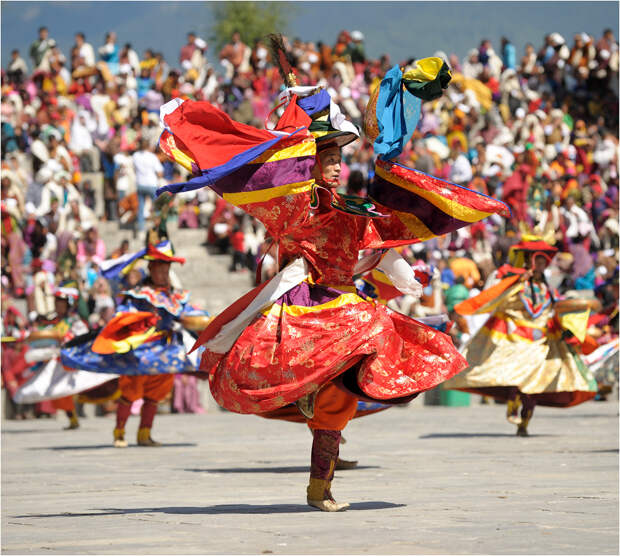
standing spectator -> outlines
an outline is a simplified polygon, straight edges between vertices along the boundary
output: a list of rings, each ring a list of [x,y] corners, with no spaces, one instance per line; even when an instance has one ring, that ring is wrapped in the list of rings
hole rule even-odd
[[[452,143],[451,154],[451,163],[449,180],[454,183],[461,185],[466,185],[473,177],[472,167],[467,157],[465,156],[462,144],[458,139],[454,139]]]
[[[103,62],[105,62],[109,71],[113,75],[117,75],[119,71],[120,54],[118,46],[116,44],[116,32],[108,32],[105,36],[105,41],[103,46],[98,49],[99,54]]]
[[[181,67],[185,61],[191,61],[192,55],[196,47],[195,42],[196,36],[194,32],[189,32],[187,35],[187,44],[182,47],[180,51],[179,60]]]
[[[95,58],[95,54],[93,46],[85,41],[85,35],[82,31],[75,34],[75,43],[74,47],[77,51],[78,55],[82,58],[85,66],[90,67],[94,67],[96,62]]]
[[[120,151],[115,154],[113,159],[115,168],[115,175],[116,189],[119,201],[134,193],[136,189],[136,178],[134,168],[133,160],[130,154],[126,152]]]
[[[190,65],[191,69],[195,70],[196,75],[200,75],[200,72],[204,71],[207,62],[206,58],[207,44],[204,40],[200,38],[195,38],[195,48],[190,59]]]
[[[502,58],[504,69],[511,69],[516,70],[516,48],[506,37],[502,37],[501,42],[501,49]]]
[[[530,167],[525,164],[520,164],[510,177],[507,179],[503,189],[503,199],[511,208],[515,221],[526,221],[527,217],[527,201],[529,189],[532,179],[532,172]]]
[[[231,42],[226,44],[220,52],[219,57],[222,64],[226,70],[226,77],[228,80],[232,79],[233,75],[237,73],[242,73],[249,70],[249,59],[251,54],[251,50],[246,44],[241,41],[241,36],[239,31],[234,31],[232,35]]]
[[[132,47],[131,43],[126,43],[120,55],[121,63],[125,63],[132,67],[134,76],[139,74],[140,68],[140,61],[139,57],[137,53]]]
[[[97,157],[97,152],[93,143],[92,134],[96,128],[96,124],[92,119],[88,118],[88,113],[84,110],[80,110],[76,118],[74,118],[71,128],[71,137],[69,143],[69,148],[78,158],[80,162],[80,169],[84,172],[92,172],[99,169]]]
[[[28,74],[28,68],[26,63],[19,53],[19,50],[13,49],[11,52],[11,61],[8,67],[7,72],[7,76],[10,81],[18,85],[22,83],[26,78]]]
[[[32,43],[29,50],[29,54],[32,60],[34,70],[36,71],[41,63],[44,59],[45,55],[55,44],[54,40],[48,38],[48,28],[44,26],[39,28],[38,33],[38,39]]]
[[[115,179],[116,179],[116,166],[114,162],[114,156],[118,153],[120,145],[120,139],[114,136],[110,141],[106,142],[100,156],[100,162],[103,173],[104,216],[106,220],[113,221],[117,219],[117,195]]]
[[[239,266],[243,271],[245,267],[246,258],[245,253],[244,235],[239,226],[235,225],[233,228],[230,238],[230,243],[232,250],[232,258],[231,265],[229,269],[230,272],[236,272]]]
[[[525,47],[525,55],[521,58],[520,67],[520,71],[525,79],[529,79],[533,76],[538,73],[537,62],[537,57],[536,52],[534,47],[531,43],[527,43]]]
[[[158,179],[163,176],[163,167],[161,163],[150,147],[146,139],[141,138],[139,142],[139,149],[132,156],[136,178],[137,191],[138,197],[138,231],[144,231],[144,217],[145,201],[147,197],[153,200],[158,184]]]
[[[351,41],[346,48],[345,53],[348,54],[353,64],[364,64],[366,60],[363,41],[364,41],[364,36],[362,32],[357,30],[351,31]]]

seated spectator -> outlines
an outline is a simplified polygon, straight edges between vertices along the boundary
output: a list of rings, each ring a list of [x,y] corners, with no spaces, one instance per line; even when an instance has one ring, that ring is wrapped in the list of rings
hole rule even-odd
[[[85,223],[82,227],[83,235],[77,244],[77,261],[80,266],[86,266],[93,263],[97,265],[101,263],[106,257],[106,247],[104,242],[98,235],[98,231],[96,227],[90,223]]]

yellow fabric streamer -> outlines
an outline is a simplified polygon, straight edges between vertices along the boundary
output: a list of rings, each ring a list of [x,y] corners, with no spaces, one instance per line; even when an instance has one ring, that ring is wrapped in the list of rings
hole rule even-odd
[[[112,343],[115,353],[126,353],[138,347],[155,335],[160,334],[155,327],[151,327],[144,333],[131,336]]]
[[[419,60],[415,62],[415,67],[409,70],[403,74],[403,79],[412,81],[429,82],[435,80],[443,64],[443,60],[438,57],[430,57]]]
[[[588,321],[590,313],[590,309],[585,310],[587,311],[565,313],[558,316],[561,327],[568,330],[582,343],[584,342],[586,336],[588,325]]]

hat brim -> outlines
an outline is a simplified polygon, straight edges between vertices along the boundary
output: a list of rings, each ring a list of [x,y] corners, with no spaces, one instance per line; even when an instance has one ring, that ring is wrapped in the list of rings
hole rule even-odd
[[[328,148],[335,147],[341,148],[350,143],[351,143],[359,138],[358,136],[352,133],[343,131],[336,131],[334,132],[329,132],[320,136],[315,136],[316,147],[318,151]]]
[[[511,249],[528,252],[536,252],[549,254],[554,255],[558,250],[557,248],[549,244],[544,241],[523,241],[512,246]]]
[[[143,258],[148,261],[159,261],[173,263],[171,262],[176,262],[182,264],[186,262],[185,258],[168,255],[158,250],[150,244],[147,249],[147,253]]]

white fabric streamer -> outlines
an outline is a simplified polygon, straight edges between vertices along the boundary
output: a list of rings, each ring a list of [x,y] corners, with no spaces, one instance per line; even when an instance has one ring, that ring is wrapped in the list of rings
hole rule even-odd
[[[300,257],[291,263],[271,279],[269,283],[248,306],[245,310],[232,320],[223,326],[216,336],[204,344],[207,349],[215,353],[226,353],[233,345],[236,340],[257,314],[266,308],[283,295],[305,280],[308,275],[307,262]]]
[[[68,372],[60,362],[58,358],[53,358],[34,376],[30,380],[20,387],[13,398],[16,403],[35,403],[46,400],[52,400],[79,393],[107,382],[119,376],[115,374],[90,372],[82,370]]]

